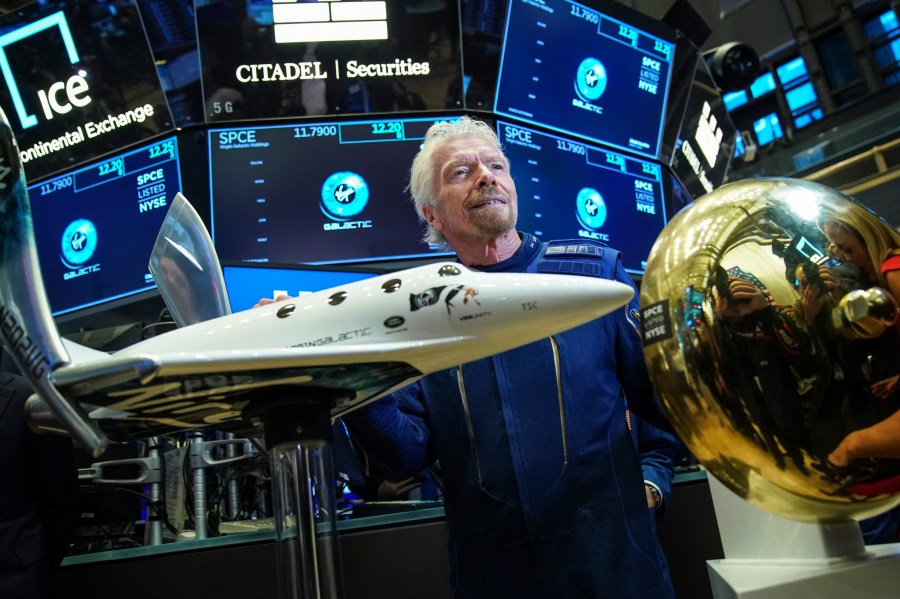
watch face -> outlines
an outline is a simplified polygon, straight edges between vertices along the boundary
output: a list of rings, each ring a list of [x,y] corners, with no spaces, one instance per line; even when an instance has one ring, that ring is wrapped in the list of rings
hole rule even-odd
[[[649,491],[655,502],[657,507],[660,505],[662,500],[660,492],[657,488],[648,484],[644,486],[646,486]]]

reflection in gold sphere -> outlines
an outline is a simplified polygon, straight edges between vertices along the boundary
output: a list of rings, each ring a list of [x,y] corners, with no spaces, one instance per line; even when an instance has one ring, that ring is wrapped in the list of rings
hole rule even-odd
[[[896,306],[871,270],[841,254],[825,233],[829,225],[850,228],[872,248],[876,241],[900,239],[885,222],[844,195],[821,185],[793,179],[757,179],[730,183],[697,200],[672,218],[652,249],[640,290],[646,355],[651,377],[675,429],[698,460],[731,490],[758,507],[788,518],[809,522],[829,522],[873,516],[900,503],[900,459],[856,459],[843,468],[829,463],[828,456],[848,433],[880,422],[900,408],[900,392],[884,399],[873,397],[870,385],[881,377],[900,374],[900,336],[896,325]],[[852,329],[874,331],[884,330],[869,339],[852,333]]]
[[[868,289],[856,289],[849,292],[841,298],[836,309],[832,311],[833,323],[836,329],[849,339],[874,339],[881,335],[896,322],[898,314],[897,302],[889,292],[882,288],[875,287]]]

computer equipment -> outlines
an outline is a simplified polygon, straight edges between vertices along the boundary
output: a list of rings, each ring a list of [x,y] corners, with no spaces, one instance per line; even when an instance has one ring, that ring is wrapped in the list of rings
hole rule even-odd
[[[498,134],[511,162],[511,171],[516,182],[519,208],[519,229],[535,233],[541,239],[592,239],[609,245],[622,252],[624,266],[631,274],[643,273],[651,247],[667,222],[663,168],[657,162],[627,155],[610,149],[528,127],[513,121],[497,120]]]
[[[148,269],[150,254],[169,202],[182,185],[177,138],[173,136],[158,138],[153,141],[115,154],[28,187],[41,269],[53,315],[70,313],[115,300],[155,290],[156,285]]]
[[[282,263],[352,263],[450,255],[423,242],[424,227],[419,221],[406,191],[409,167],[429,127],[437,121],[459,118],[452,114],[427,118],[398,118],[371,120],[303,121],[281,124],[209,129],[209,143],[212,237],[221,260]]]
[[[675,44],[675,30],[616,2],[557,0],[526,1],[510,0],[500,65],[494,111],[498,115],[549,128],[563,134],[579,136],[588,141],[653,158],[658,158]]]

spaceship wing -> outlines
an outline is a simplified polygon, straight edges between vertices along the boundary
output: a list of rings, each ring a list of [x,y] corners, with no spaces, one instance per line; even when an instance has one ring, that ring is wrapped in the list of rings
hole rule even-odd
[[[418,379],[424,374],[415,364],[441,351],[448,340],[436,339],[420,343],[413,349],[405,342],[318,348],[265,349],[248,352],[220,351],[190,354],[186,353],[113,356],[61,366],[52,373],[52,382],[64,396],[76,399],[88,410],[90,417],[111,440],[123,440],[214,426],[226,429],[245,430],[253,428],[252,411],[272,401],[324,401],[330,404],[333,415],[337,416]],[[29,407],[32,421],[39,422],[52,418],[48,408],[36,396]]]

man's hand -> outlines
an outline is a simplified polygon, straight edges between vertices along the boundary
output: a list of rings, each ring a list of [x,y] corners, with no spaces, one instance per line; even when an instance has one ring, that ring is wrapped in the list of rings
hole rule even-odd
[[[261,298],[252,308],[257,308],[263,306],[281,301],[291,298],[287,295],[278,295],[275,299],[269,298]]]
[[[872,384],[871,389],[872,394],[877,398],[882,400],[886,399],[896,392],[900,383],[900,375],[896,375],[886,379],[878,381]]]
[[[658,490],[657,490],[651,485],[645,483],[645,491],[648,507],[648,508],[652,510],[656,510],[660,506],[661,502],[661,497]]]
[[[769,306],[768,300],[762,291],[755,285],[749,281],[738,277],[729,277],[728,293],[731,297],[725,297],[719,294],[719,290],[714,288],[718,316],[723,319],[735,321],[747,315],[763,309]]]
[[[422,486],[422,480],[418,477],[413,477],[399,481],[383,481],[379,486],[377,492],[379,499],[388,500],[402,500],[408,497],[409,492]]]
[[[837,467],[846,467],[855,459],[854,450],[857,432],[855,431],[847,435],[841,442],[827,457],[828,462]]]

